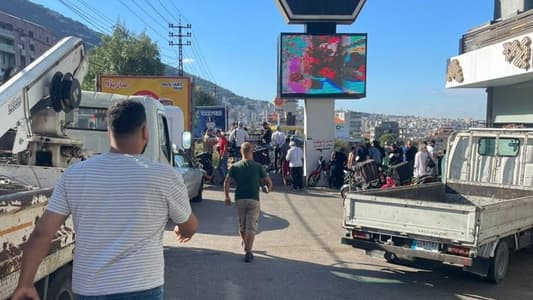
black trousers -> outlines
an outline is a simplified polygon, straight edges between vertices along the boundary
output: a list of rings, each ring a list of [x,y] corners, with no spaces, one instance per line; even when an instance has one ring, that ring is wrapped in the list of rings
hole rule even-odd
[[[303,189],[303,167],[291,167],[290,170],[291,175],[293,183],[293,188],[295,189],[299,189],[297,188]]]

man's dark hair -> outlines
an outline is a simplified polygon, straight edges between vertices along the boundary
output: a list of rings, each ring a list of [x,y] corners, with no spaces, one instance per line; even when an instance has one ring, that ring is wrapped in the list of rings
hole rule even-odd
[[[115,137],[119,138],[127,136],[139,129],[146,123],[146,115],[144,107],[140,102],[132,100],[128,100],[114,103],[107,111],[107,116],[106,116],[108,127]]]

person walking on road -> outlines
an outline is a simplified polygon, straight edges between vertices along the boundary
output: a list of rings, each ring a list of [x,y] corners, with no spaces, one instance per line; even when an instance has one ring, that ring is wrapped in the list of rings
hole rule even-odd
[[[303,151],[301,148],[297,147],[295,142],[291,141],[289,144],[290,148],[287,153],[286,159],[289,163],[290,172],[292,179],[293,186],[293,190],[303,189]]]
[[[252,262],[254,258],[253,253],[253,245],[255,237],[260,210],[259,191],[260,187],[266,186],[266,192],[272,190],[272,181],[268,176],[263,166],[253,160],[253,145],[245,141],[241,147],[242,160],[232,165],[229,170],[228,175],[224,183],[225,201],[226,205],[231,205],[230,190],[230,186],[234,181],[236,188],[234,197],[239,223],[239,230],[242,241],[244,245],[245,255],[245,262]]]
[[[39,265],[48,252],[51,240],[68,216],[72,215],[76,237],[76,249],[74,253],[72,287],[76,299],[163,299],[164,269],[163,244],[163,234],[169,218],[178,225],[173,229],[179,242],[188,242],[197,229],[197,219],[191,211],[186,187],[181,176],[169,165],[147,161],[141,156],[149,140],[145,110],[141,103],[128,100],[113,105],[108,109],[107,120],[110,143],[110,151],[72,166],[66,170],[56,185],[45,212],[38,222],[24,248],[21,271],[18,286],[11,298],[15,300],[28,299],[39,299],[33,283]]]
[[[281,173],[282,166],[281,163],[282,159],[281,158],[281,148],[285,141],[285,134],[281,131],[281,127],[278,125],[275,132],[273,133],[271,138],[273,146],[274,146],[274,152],[275,172],[277,172]]]
[[[237,161],[238,159],[239,161],[241,152],[240,149],[243,143],[249,140],[249,135],[242,122],[238,122],[238,127],[231,132],[230,135],[230,141],[234,142],[235,144],[236,150],[238,157],[236,157]]]

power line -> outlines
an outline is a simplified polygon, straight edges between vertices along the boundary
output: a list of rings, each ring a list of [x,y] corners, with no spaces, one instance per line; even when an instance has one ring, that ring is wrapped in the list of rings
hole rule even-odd
[[[206,77],[211,77],[210,79],[216,84],[217,81],[211,72],[206,62],[200,47],[200,44],[197,38],[196,39],[197,34],[196,33],[192,36],[193,40],[192,46],[193,52],[197,53],[199,60],[199,66],[203,67],[206,71],[208,76]],[[186,22],[191,23],[188,19],[181,11],[172,0],[170,2],[170,3],[179,14]],[[161,2],[160,0],[157,1]]]
[[[82,0],[78,0],[81,4],[91,12],[97,16],[97,18],[102,18],[102,19],[106,24],[107,25],[111,25],[112,28],[115,24],[115,21],[114,21],[109,18],[104,14],[96,8],[87,3],[86,1]]]
[[[140,17],[137,13],[128,6],[123,0],[119,0],[121,4],[125,7],[133,14],[143,23],[149,28],[156,34],[164,39],[166,39],[166,37],[161,34],[158,30],[154,29],[151,25],[144,21],[144,19]],[[133,3],[135,3],[134,1]]]
[[[156,14],[168,23],[173,23],[169,21],[170,19],[166,18],[153,4],[146,0],[145,1]],[[196,67],[196,63],[193,63],[187,66],[187,70],[189,71],[189,69],[194,69],[196,74],[200,74],[197,69]],[[171,15],[171,19],[174,17],[170,14],[170,10],[160,1],[162,0],[158,0],[159,4],[162,6],[163,10],[167,12],[167,14]],[[204,77],[209,77],[209,73],[205,70],[201,70],[204,72]],[[201,61],[198,59],[194,59],[194,55],[193,57],[194,61]],[[157,22],[152,16],[150,16],[153,20]],[[180,60],[178,56],[178,64]],[[183,56],[183,51],[182,54]],[[178,55],[179,57],[179,52]],[[178,69],[179,71],[179,66]]]
[[[109,34],[111,32],[106,27],[95,23],[90,20],[91,18],[84,13],[73,5],[69,4],[62,0],[58,0],[58,1],[69,9],[84,20],[91,25],[96,29],[102,32]]]

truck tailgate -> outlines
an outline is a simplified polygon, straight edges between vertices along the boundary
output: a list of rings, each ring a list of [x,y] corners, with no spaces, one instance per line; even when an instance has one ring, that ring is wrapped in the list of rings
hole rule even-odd
[[[387,232],[410,236],[420,236],[439,239],[443,239],[468,244],[474,244],[475,240],[476,220],[476,206],[461,204],[441,203],[429,201],[404,199],[369,194],[349,193],[348,197],[345,202],[345,217],[344,224],[346,228],[364,228],[372,231]]]

